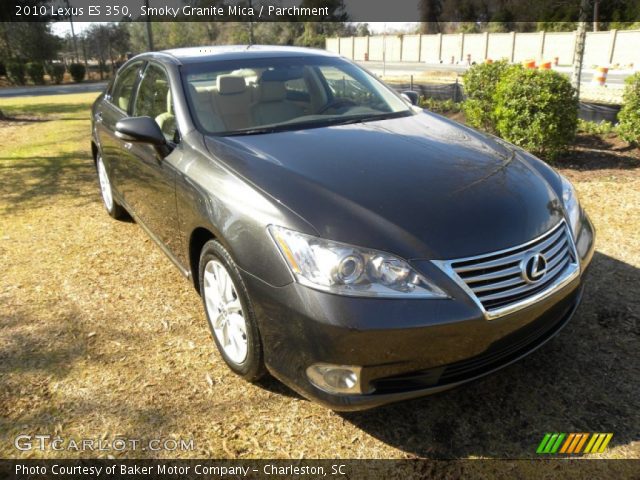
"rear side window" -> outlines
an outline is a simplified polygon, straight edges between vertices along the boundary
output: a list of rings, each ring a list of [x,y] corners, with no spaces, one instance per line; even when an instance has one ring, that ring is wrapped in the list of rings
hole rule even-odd
[[[124,111],[128,111],[129,102],[132,95],[134,86],[137,79],[141,63],[137,63],[128,67],[119,74],[113,87],[111,98],[111,102],[116,106]]]

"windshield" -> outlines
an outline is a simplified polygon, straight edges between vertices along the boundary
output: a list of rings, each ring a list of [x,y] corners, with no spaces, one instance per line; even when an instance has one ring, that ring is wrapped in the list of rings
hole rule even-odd
[[[340,58],[307,56],[251,59],[213,62],[187,65],[182,72],[186,93],[195,122],[204,133],[228,135],[254,134],[384,119],[412,115],[412,110],[402,98],[364,70]]]

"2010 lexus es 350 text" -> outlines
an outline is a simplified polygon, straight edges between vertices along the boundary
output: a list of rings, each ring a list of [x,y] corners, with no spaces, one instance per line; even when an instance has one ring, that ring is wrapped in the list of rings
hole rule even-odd
[[[183,49],[138,55],[127,62],[93,106],[92,148],[105,207],[112,218],[130,214],[195,286],[201,296],[213,338],[225,362],[234,372],[253,381],[268,371],[301,394],[337,410],[361,409],[444,390],[494,371],[532,352],[559,331],[569,320],[581,299],[583,274],[594,252],[594,230],[570,183],[543,162],[517,147],[416,107],[354,63],[326,52],[296,48],[246,46]]]

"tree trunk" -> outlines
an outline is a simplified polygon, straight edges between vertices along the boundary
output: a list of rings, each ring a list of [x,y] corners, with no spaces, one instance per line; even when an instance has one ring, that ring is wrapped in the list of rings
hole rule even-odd
[[[574,60],[572,78],[571,77],[572,84],[576,90],[576,95],[579,99],[582,67],[583,67],[584,50],[586,38],[587,9],[589,8],[589,0],[582,0],[580,10],[578,27],[576,35],[576,39],[574,55]]]

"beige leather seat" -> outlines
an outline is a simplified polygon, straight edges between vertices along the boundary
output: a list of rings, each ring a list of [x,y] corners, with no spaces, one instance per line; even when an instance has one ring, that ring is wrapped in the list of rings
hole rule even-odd
[[[246,82],[244,77],[237,75],[219,75],[217,78],[217,91],[212,96],[213,106],[217,114],[219,115],[227,130],[231,131],[241,129],[252,127],[250,112],[251,95],[247,88]]]
[[[219,116],[213,109],[211,98],[211,93],[207,92],[198,92],[193,84],[189,83],[188,87],[190,96],[195,110],[195,114],[199,122],[207,131],[214,132],[220,132],[225,130],[226,128]]]
[[[270,71],[266,71],[262,76],[259,87],[258,102],[253,106],[251,111],[253,119],[255,125],[266,125],[279,123],[294,119],[305,114],[304,108],[292,102],[287,100],[287,93],[284,81],[273,78]]]
[[[155,118],[156,123],[158,124],[161,130],[165,135],[169,139],[173,139],[175,135],[176,129],[177,129],[172,100],[171,90],[168,90],[166,98],[166,111]]]

